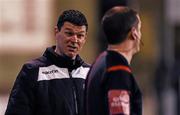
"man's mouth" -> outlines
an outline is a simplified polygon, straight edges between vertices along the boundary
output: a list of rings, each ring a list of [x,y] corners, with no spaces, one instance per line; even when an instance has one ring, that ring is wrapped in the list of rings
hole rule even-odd
[[[75,48],[77,47],[70,45],[68,47],[73,49],[77,49]]]
[[[68,45],[68,47],[69,51],[74,52],[77,48],[77,47],[72,45]]]

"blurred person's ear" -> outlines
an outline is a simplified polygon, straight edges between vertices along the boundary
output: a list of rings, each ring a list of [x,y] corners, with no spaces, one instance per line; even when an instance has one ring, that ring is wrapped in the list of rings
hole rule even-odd
[[[54,34],[56,35],[59,31],[58,27],[56,25],[54,28]]]
[[[137,29],[134,27],[132,27],[130,32],[131,34],[131,38],[134,40],[138,40],[139,39]]]

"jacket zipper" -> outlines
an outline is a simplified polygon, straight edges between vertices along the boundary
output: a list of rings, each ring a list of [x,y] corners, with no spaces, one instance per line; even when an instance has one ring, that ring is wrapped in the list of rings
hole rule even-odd
[[[76,90],[75,86],[74,81],[73,82],[73,95],[75,103],[75,109],[76,115],[78,115],[78,110],[77,97]],[[72,79],[72,75],[69,71],[70,78],[73,80],[73,77]]]

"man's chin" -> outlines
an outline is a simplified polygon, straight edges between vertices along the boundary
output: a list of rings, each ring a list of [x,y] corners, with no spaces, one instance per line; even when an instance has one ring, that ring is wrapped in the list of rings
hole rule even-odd
[[[68,56],[70,58],[74,59],[75,58],[77,54],[72,52],[69,53],[65,55]]]
[[[140,52],[140,49],[139,49],[134,53],[137,54]]]

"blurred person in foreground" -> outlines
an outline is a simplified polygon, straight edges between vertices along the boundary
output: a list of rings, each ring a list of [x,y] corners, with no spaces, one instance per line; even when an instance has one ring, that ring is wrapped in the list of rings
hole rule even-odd
[[[65,10],[59,17],[57,24],[54,29],[55,35],[56,45],[51,47],[47,48],[43,55],[43,56],[28,62],[22,67],[22,69],[18,75],[12,90],[10,96],[7,108],[5,115],[84,115],[83,110],[84,108],[83,103],[85,79],[89,70],[90,65],[86,63],[80,58],[79,53],[86,41],[88,26],[86,18],[80,11],[74,10]]]
[[[130,65],[133,55],[140,51],[141,37],[141,21],[138,13],[132,9],[126,7],[120,6],[116,6],[106,12],[102,20],[102,27],[107,38],[108,46],[107,50],[100,54],[94,63],[88,75],[85,88],[86,110],[86,115],[142,115],[142,96],[131,70]]]

